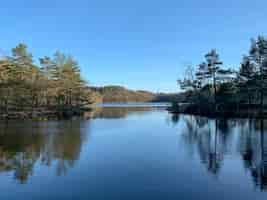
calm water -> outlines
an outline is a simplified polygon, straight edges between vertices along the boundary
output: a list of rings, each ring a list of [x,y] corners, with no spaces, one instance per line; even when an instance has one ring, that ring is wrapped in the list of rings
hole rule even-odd
[[[153,107],[112,107],[102,108],[98,107],[91,115],[91,120],[54,121],[40,122],[11,122],[7,124],[1,124],[0,131],[0,199],[16,200],[27,199],[91,199],[95,200],[102,199],[187,199],[235,199],[254,200],[267,198],[267,126],[267,122],[251,120],[211,120],[204,118],[183,115],[177,116],[170,116],[163,108]]]

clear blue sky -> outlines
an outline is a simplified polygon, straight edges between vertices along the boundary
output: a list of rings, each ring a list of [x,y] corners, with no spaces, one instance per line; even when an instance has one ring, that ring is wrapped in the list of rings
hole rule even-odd
[[[10,49],[20,42],[26,43],[36,58],[46,55],[51,56],[56,50],[60,50],[68,54],[72,54],[79,62],[85,79],[89,81],[91,85],[100,85],[113,84],[126,86],[133,89],[143,89],[155,91],[177,91],[176,79],[183,74],[185,63],[197,64],[202,61],[204,54],[212,48],[216,48],[227,66],[233,67],[239,65],[241,56],[247,52],[250,44],[250,38],[255,37],[260,34],[267,35],[267,0],[261,0],[164,0],[135,0],[131,1],[125,0],[48,0],[44,1],[30,0],[26,1],[18,0],[16,1],[2,1],[0,8],[1,15],[0,20],[1,27],[0,36],[0,48],[8,53]]]

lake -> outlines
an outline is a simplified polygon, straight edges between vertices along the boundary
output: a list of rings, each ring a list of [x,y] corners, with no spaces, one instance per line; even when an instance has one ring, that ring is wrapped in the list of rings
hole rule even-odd
[[[112,106],[98,107],[89,115],[91,119],[75,119],[67,121],[19,122],[0,123],[0,199],[17,200],[28,199],[82,199],[107,199],[111,200],[124,199],[186,199],[229,199],[258,200],[267,198],[267,121],[243,119],[217,120],[194,116],[184,115],[175,116],[166,112],[164,106],[145,106]]]

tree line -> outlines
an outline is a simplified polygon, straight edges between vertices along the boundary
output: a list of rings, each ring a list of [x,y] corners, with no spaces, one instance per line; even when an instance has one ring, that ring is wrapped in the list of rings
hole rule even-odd
[[[11,50],[11,56],[3,56],[0,60],[0,111],[1,115],[9,115],[9,113],[19,111],[27,111],[31,113],[39,109],[48,110],[60,110],[65,109],[80,108],[89,103],[90,99],[90,93],[86,82],[81,76],[80,68],[77,61],[73,57],[57,51],[52,57],[45,56],[39,59],[38,63],[35,62],[32,55],[25,44],[20,44]]]
[[[192,111],[201,113],[204,112],[213,113],[219,111],[228,111],[226,112],[242,111],[246,110],[246,113],[251,112],[263,112],[265,105],[265,96],[267,89],[267,39],[263,36],[259,36],[255,39],[252,39],[248,54],[243,56],[241,63],[238,69],[228,69],[224,67],[217,50],[212,50],[205,55],[205,60],[194,69],[191,65],[187,66],[187,70],[183,79],[178,80],[181,89],[186,92],[184,94],[185,98],[184,101],[189,102],[195,106],[190,108]]]

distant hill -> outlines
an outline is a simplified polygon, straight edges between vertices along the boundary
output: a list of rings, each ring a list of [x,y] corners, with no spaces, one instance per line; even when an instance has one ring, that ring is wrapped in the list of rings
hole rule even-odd
[[[110,85],[112,86],[96,87],[90,87],[91,91],[93,91],[94,95],[99,103],[99,101],[101,101],[105,103],[110,102],[108,103],[115,102],[168,102],[172,101],[173,98],[175,98],[175,94],[168,94],[162,93],[158,94],[147,91],[141,90],[131,90],[121,86],[116,86]]]

